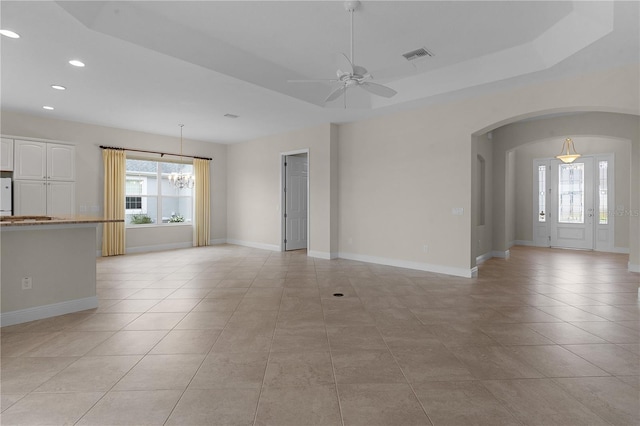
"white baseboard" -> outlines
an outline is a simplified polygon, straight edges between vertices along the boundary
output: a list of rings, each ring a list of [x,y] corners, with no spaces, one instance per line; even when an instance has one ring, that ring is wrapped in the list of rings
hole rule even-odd
[[[510,250],[506,250],[504,251],[492,251],[491,253],[492,257],[507,259],[510,257]]]
[[[149,252],[156,251],[160,251],[173,249],[180,248],[188,248],[193,246],[192,243],[178,243],[174,245],[143,246],[139,247],[128,248],[126,251],[129,253]],[[228,243],[226,239],[214,239],[210,241],[210,245],[219,245]],[[101,250],[96,250],[96,257],[102,257],[102,254]]]
[[[98,306],[98,299],[96,295],[91,297],[73,300],[15,311],[0,313],[0,327],[8,326],[46,318],[97,308]]]
[[[468,278],[473,277],[474,271],[475,268],[469,269],[444,266],[425,263],[400,260],[364,255],[340,252],[337,257],[344,259],[360,261],[364,262],[398,267],[444,274]]]
[[[493,252],[488,252],[476,257],[476,264],[480,264],[493,257]]]
[[[327,252],[323,252],[319,251],[309,250],[307,254],[310,257],[329,260],[338,258],[338,254],[337,253]]]
[[[131,247],[126,248],[125,251],[126,254],[137,253],[149,252],[169,250],[185,248],[189,248],[193,247],[193,242],[183,242],[181,243],[163,244],[147,246]]]
[[[274,251],[280,251],[280,247],[278,245],[261,243],[244,241],[240,240],[232,239],[228,239],[225,241],[229,244],[237,245],[254,248],[267,250]]]
[[[493,250],[495,251],[488,252],[476,257],[476,264],[480,264],[490,259],[495,257],[496,258],[508,259],[510,256],[510,250],[502,251],[497,251]]]
[[[640,273],[640,264],[633,264],[629,262],[628,265],[628,270],[631,272],[636,272]]]
[[[623,254],[629,254],[629,248],[617,247],[613,247],[612,249],[606,250],[602,250],[606,252],[607,252]]]
[[[629,248],[615,247],[614,248],[601,250],[595,249],[595,251],[624,254],[629,254]],[[540,247],[535,244],[534,241],[526,240],[515,240],[512,245],[523,246]]]

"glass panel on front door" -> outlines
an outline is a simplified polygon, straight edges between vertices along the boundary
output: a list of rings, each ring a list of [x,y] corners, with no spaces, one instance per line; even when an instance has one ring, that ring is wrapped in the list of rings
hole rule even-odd
[[[559,180],[558,184],[559,188],[558,194],[558,223],[565,223],[584,224],[584,163],[578,163],[576,164],[560,164],[558,171]]]

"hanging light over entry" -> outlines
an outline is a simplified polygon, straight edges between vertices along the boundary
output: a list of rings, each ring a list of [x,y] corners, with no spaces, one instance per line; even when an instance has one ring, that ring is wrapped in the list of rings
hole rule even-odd
[[[563,144],[562,150],[560,154],[555,157],[560,160],[564,163],[571,163],[581,156],[581,155],[576,152],[573,142],[571,138],[566,138]]]
[[[182,170],[179,172],[174,172],[169,176],[169,180],[176,188],[183,189],[183,188],[192,189],[194,186],[195,181],[194,176],[188,173],[184,173]],[[183,130],[184,124],[179,124],[180,130],[180,157],[181,165],[183,158],[182,154],[183,138]]]

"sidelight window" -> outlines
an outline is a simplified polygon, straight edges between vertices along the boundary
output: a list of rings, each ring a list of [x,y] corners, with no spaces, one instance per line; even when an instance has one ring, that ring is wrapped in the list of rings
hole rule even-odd
[[[608,224],[608,161],[604,160],[605,161],[599,161],[599,192],[598,190],[599,198],[599,222],[597,223],[604,225]]]
[[[546,165],[539,165],[538,168],[538,222],[546,222],[546,216],[547,218],[546,209],[546,175],[547,169]]]

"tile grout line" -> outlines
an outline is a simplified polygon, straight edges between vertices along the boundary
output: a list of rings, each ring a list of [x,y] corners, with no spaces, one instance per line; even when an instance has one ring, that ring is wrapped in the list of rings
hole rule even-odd
[[[341,399],[338,386],[338,382],[336,374],[332,348],[331,341],[329,338],[328,333],[326,322],[325,309],[324,305],[322,302],[322,296],[319,285],[317,281],[317,271],[315,268],[315,262],[314,265],[314,270],[316,270],[316,284],[318,287],[318,296],[321,309],[322,310],[323,324],[325,332],[325,336],[327,340],[327,345],[329,350],[329,354],[334,382],[334,386],[336,395],[336,399],[338,404],[338,410],[340,417],[340,425],[345,426],[344,421],[344,417]]]
[[[419,397],[418,397],[413,385],[400,365],[396,356],[389,346],[387,341],[384,337],[383,333],[381,332],[377,322],[374,317],[374,325],[377,331],[381,337],[386,346],[387,350],[392,357],[397,367],[401,372],[413,395],[428,420],[432,426],[436,424],[431,418]],[[420,324],[424,325],[411,309],[408,309],[411,314]],[[360,298],[359,294],[357,298]]]
[[[259,412],[262,395],[265,385],[267,369],[268,369],[272,351],[273,345],[274,340],[277,327],[277,321],[280,315],[282,304],[282,299],[284,296],[284,286],[282,291],[281,296],[280,302],[272,334],[268,352],[264,370],[262,380],[258,394],[254,416],[253,420],[252,425],[256,426],[257,419]],[[285,278],[286,281],[286,275]]]

